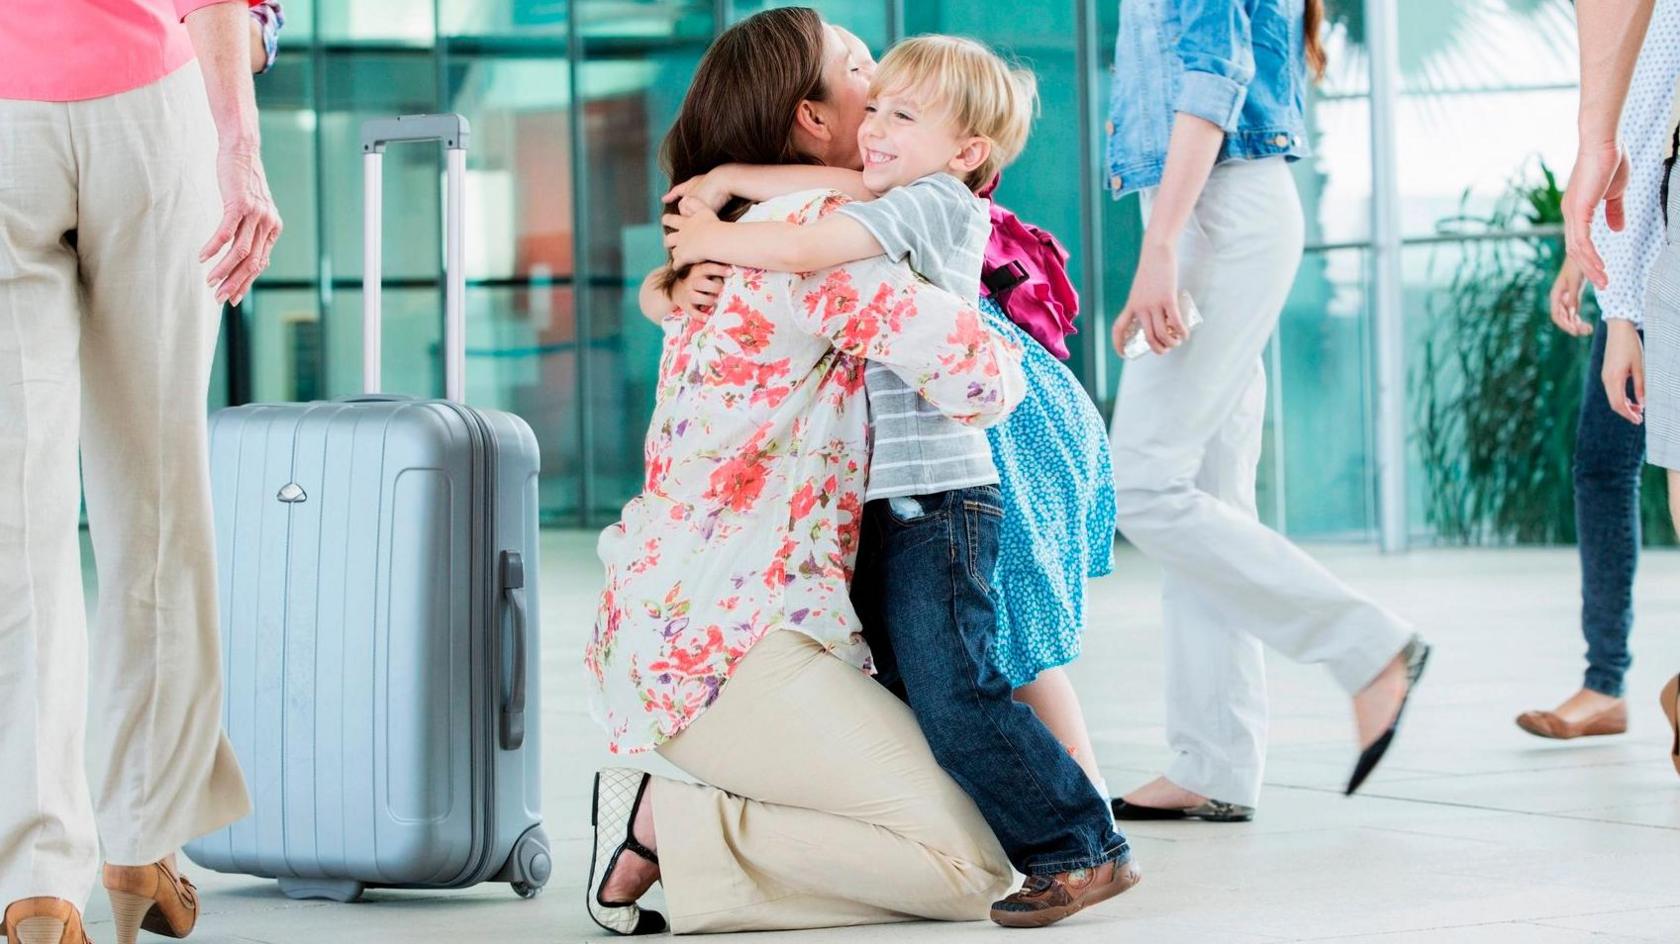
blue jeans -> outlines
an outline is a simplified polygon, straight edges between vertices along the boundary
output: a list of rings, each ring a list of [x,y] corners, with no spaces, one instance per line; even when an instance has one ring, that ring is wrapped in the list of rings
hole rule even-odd
[[[1590,367],[1585,377],[1574,460],[1574,498],[1582,579],[1582,631],[1588,646],[1584,687],[1616,698],[1623,695],[1625,674],[1631,663],[1628,641],[1633,619],[1632,588],[1640,546],[1640,479],[1645,453],[1645,430],[1626,421],[1611,411],[1601,378],[1608,328],[1601,318],[1593,338]]]
[[[1014,701],[1011,685],[993,664],[989,651],[996,628],[995,606],[990,583],[998,555],[998,529],[1004,512],[998,488],[984,486],[904,499],[878,500],[867,504],[852,598],[875,656],[880,681],[909,703],[938,762],[974,801],[1015,867],[1026,874],[1053,874],[1129,858],[1128,842],[1114,829],[1110,807],[1062,745],[1027,706]]]

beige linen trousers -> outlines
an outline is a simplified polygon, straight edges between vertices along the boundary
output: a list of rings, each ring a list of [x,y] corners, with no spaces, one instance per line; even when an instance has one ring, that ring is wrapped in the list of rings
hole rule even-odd
[[[986,918],[991,902],[1009,892],[1015,878],[1008,859],[973,802],[937,763],[910,709],[867,675],[824,650],[813,637],[777,629],[749,649],[715,703],[657,752],[702,784],[655,778],[647,795],[652,800],[664,890],[675,934],[835,927],[925,919],[966,921]]]
[[[250,808],[243,781],[222,729],[215,553],[209,493],[205,411],[219,312],[197,254],[220,220],[215,133],[197,64],[190,64],[151,85],[103,99],[65,103],[0,100],[0,904],[40,894],[82,904],[96,875],[102,841],[107,862],[122,865],[153,863],[190,839],[242,817]],[[78,444],[87,513],[100,580],[89,705],[89,651],[78,537]],[[90,788],[85,740],[90,710],[95,741]]]

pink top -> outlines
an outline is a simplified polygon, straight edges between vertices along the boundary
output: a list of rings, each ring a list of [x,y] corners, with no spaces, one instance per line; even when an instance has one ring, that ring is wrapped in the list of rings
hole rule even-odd
[[[182,19],[198,9],[228,0],[0,0],[0,98],[60,102],[106,97],[151,84],[191,61],[195,55]]]

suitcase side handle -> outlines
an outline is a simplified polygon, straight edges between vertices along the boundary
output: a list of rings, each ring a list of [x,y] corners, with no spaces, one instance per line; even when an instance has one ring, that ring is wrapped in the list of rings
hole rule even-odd
[[[512,664],[511,673],[503,699],[501,718],[501,745],[506,750],[519,750],[525,741],[525,720],[527,657],[527,616],[524,595],[524,570],[522,557],[518,552],[504,551],[501,555],[502,592],[509,618],[508,624],[512,634]]]
[[[465,343],[464,208],[465,157],[470,129],[466,118],[456,113],[371,119],[362,125],[364,182],[363,261],[363,391],[370,394],[381,393],[382,316],[381,311],[382,265],[382,159],[387,143],[437,140],[444,145],[446,160],[445,259],[445,324],[444,329],[445,397],[464,404]]]

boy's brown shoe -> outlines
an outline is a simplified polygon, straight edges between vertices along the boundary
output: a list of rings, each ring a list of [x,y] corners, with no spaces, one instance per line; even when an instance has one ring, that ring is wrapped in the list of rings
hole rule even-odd
[[[1141,872],[1135,862],[1130,860],[1120,863],[1111,861],[1095,867],[1051,875],[1028,876],[1021,889],[992,905],[990,917],[998,925],[1015,928],[1033,928],[1049,926],[1083,909],[1119,895],[1137,884],[1141,879]]]
[[[72,903],[59,898],[38,897],[14,901],[6,908],[3,919],[3,928],[9,944],[91,944],[85,933],[79,912]]]
[[[107,864],[104,868],[103,883],[109,894],[116,926],[117,944],[134,944],[140,929],[171,938],[184,938],[193,930],[198,914],[198,901],[195,886],[177,872],[171,858],[146,866],[115,866]]]

